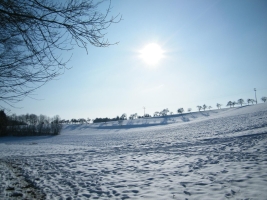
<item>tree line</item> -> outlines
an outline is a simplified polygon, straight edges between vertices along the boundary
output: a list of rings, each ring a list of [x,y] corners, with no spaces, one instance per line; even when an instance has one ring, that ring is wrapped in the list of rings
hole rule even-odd
[[[97,123],[113,121],[126,120],[127,118],[127,114],[125,113],[121,115],[121,117],[118,116],[114,118],[98,118],[94,119],[86,118],[88,119],[81,118],[77,119],[73,118],[71,120],[67,120],[63,119],[59,121],[59,123],[64,124],[81,124],[93,122],[91,123]]]
[[[159,112],[159,111],[154,112],[153,117],[166,116],[167,116],[169,112],[169,115],[173,115],[173,112],[170,112],[168,108],[166,108]],[[238,104],[242,106],[246,103],[245,102],[244,99],[241,98],[236,101],[229,101],[226,106],[234,107],[234,106]],[[203,106],[198,105],[196,106],[198,110],[199,111],[203,110],[204,111],[207,109],[212,109],[212,106],[208,106],[205,104],[201,105]],[[141,117],[137,115],[137,113],[130,115],[129,119],[136,119]],[[177,111],[178,114],[182,114],[185,111],[184,108],[178,108]],[[247,99],[248,106],[250,103],[253,104],[255,103],[253,102],[257,102],[253,99]],[[223,104],[217,103],[216,106],[219,109],[221,109],[222,105]],[[266,102],[267,100],[267,96],[266,98],[265,96],[260,99],[264,102]],[[192,110],[192,108],[188,108],[187,111],[189,114]],[[152,117],[148,114],[147,114],[143,117]]]
[[[0,112],[0,136],[31,136],[52,135],[58,135],[60,132],[62,128],[62,124],[60,122],[60,117],[57,115],[53,117],[52,118],[44,115],[40,115],[38,116],[34,114],[30,114],[20,115],[12,114],[11,116],[7,116],[3,110],[1,111]]]
[[[143,118],[147,118],[152,117],[150,114],[145,114],[142,116],[138,115],[137,113],[131,114],[130,114],[128,118],[126,113],[125,113],[121,115],[121,117],[118,116],[114,118],[100,118],[92,119],[92,120],[88,118],[87,119],[81,118],[77,119],[65,120],[64,119],[60,121],[60,123],[67,124],[75,124],[94,123],[100,123],[104,122],[117,121],[121,122],[121,120],[126,120],[128,119],[131,120]],[[168,110],[170,109],[166,108],[161,111],[158,111],[154,112],[153,117],[157,117],[171,115],[175,114],[174,113]],[[245,102],[242,98],[235,101],[229,101],[226,106],[234,107],[235,105],[240,104],[242,107]],[[212,106],[209,106],[205,104],[204,104],[201,107],[200,105],[196,106],[199,112],[200,110],[206,111],[206,109],[212,109]],[[178,114],[181,114],[185,112],[185,109],[183,108],[178,108],[177,111]],[[253,99],[247,99],[247,103],[250,104],[254,104],[254,102],[257,102]],[[216,106],[219,109],[221,109],[222,105],[223,104],[217,103]],[[263,97],[260,99],[264,102],[266,102],[267,98],[267,97]],[[187,111],[189,114],[192,110],[192,108],[188,108]]]
[[[246,104],[244,99],[241,98],[236,101],[228,101],[226,106],[233,107],[236,105],[240,105],[243,106],[243,104]],[[256,102],[257,102],[256,100],[248,98],[247,100],[247,104],[249,105],[252,104],[252,105]],[[265,96],[260,99],[265,103],[267,99],[267,96],[266,98]]]
[[[23,115],[19,115],[13,114],[8,117],[2,109],[0,112],[0,136],[5,136],[9,135],[18,136],[28,136],[51,135],[57,135],[60,133],[63,124],[73,124],[96,123],[100,123],[113,121],[117,121],[121,125],[123,120],[127,120],[127,114],[125,113],[122,114],[121,117],[118,116],[114,118],[98,118],[94,119],[86,118],[88,119],[81,118],[77,119],[73,118],[71,120],[59,119],[61,118],[57,115],[51,118],[47,116],[43,115],[27,114]],[[233,107],[236,105],[242,106],[246,104],[244,99],[241,98],[236,101],[228,101],[226,106]],[[173,115],[173,112],[170,112],[168,108],[166,108],[159,112],[155,111],[153,117]],[[147,118],[152,116],[148,114],[144,114],[144,116],[140,116],[136,113],[130,115],[128,119],[132,120],[134,119]],[[199,112],[202,110],[204,111],[207,109],[212,109],[212,106],[208,106],[205,104],[196,106]],[[248,105],[252,104],[253,105],[256,101],[253,99],[247,99],[247,103]],[[178,108],[177,111],[178,114],[182,114],[185,112],[184,108]],[[223,104],[217,103],[216,106],[220,110]],[[261,100],[266,103],[267,97],[262,97]],[[188,107],[187,112],[189,113],[193,110]]]

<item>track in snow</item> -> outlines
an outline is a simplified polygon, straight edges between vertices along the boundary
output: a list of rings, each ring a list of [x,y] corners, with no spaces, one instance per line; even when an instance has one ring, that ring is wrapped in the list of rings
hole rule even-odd
[[[45,194],[45,199],[128,199],[187,199],[265,199],[267,195],[265,188],[267,184],[267,104],[262,104],[255,106],[238,109],[223,113],[200,117],[195,120],[190,118],[190,123],[180,122],[159,126],[150,126],[143,128],[123,128],[102,129],[94,126],[76,125],[74,129],[67,125],[59,137],[22,138],[2,139],[0,146],[2,150],[1,155],[2,162],[9,163],[16,167],[25,178],[30,181]],[[173,119],[178,121],[179,117]]]

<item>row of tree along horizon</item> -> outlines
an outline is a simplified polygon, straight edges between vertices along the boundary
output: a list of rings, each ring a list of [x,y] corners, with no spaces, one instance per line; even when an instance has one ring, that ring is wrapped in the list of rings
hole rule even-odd
[[[51,118],[44,115],[27,114],[23,115],[18,115],[14,114],[7,116],[4,111],[0,111],[0,136],[13,135],[19,136],[34,135],[55,135],[59,134],[62,128],[62,124],[73,124],[96,123],[100,123],[114,121],[118,121],[119,123],[123,120],[127,120],[127,116],[125,113],[121,115],[121,117],[118,116],[114,118],[97,118],[93,120],[89,119],[90,118],[84,119],[85,118],[66,120],[61,118],[57,115]],[[171,112],[166,108],[159,112],[157,110],[154,114],[153,117],[157,117],[171,115],[175,113]],[[246,103],[242,98],[235,101],[229,101],[226,106],[233,107],[238,104],[242,106]],[[140,116],[136,113],[130,115],[128,119],[131,120],[141,118],[147,118],[152,117],[151,115],[147,114]],[[212,107],[205,104],[201,106],[197,105],[198,111],[209,109],[212,109]],[[258,103],[253,99],[247,99],[247,105]],[[184,108],[179,108],[177,111],[178,114],[182,114],[184,112]],[[217,103],[216,107],[221,110],[222,104]],[[262,97],[261,100],[266,103],[267,97]],[[187,109],[189,114],[192,110],[191,107]]]
[[[112,121],[127,120],[127,114],[123,113],[120,118],[119,116],[118,116],[114,118],[98,118],[92,119],[88,118],[86,119],[82,118],[76,119],[74,118],[70,120],[61,119],[58,115],[51,118],[44,115],[40,115],[38,116],[34,114],[30,114],[20,115],[13,114],[9,116],[7,116],[8,120],[8,126],[21,125],[27,125],[48,124],[57,122],[63,124],[73,124],[94,123],[107,122]],[[172,112],[170,112],[168,108],[166,108],[159,112],[158,111],[154,112],[153,117],[165,116],[175,114]],[[236,101],[229,101],[226,106],[233,107],[237,105],[243,106],[245,103],[244,99],[241,98]],[[128,119],[138,119],[146,117],[152,117],[151,115],[147,114],[143,115],[145,116],[139,116],[136,112],[135,114],[131,114]],[[197,106],[198,111],[209,109],[209,110],[212,109],[212,106],[208,106],[205,104],[201,106]],[[247,99],[247,103],[248,105],[253,104],[256,102],[254,99]],[[184,108],[179,108],[177,111],[178,115],[184,113]],[[217,103],[216,106],[220,110],[223,104]],[[266,103],[267,97],[263,97],[262,96],[261,100]],[[193,109],[189,108],[188,107],[187,111],[189,114],[192,110]]]

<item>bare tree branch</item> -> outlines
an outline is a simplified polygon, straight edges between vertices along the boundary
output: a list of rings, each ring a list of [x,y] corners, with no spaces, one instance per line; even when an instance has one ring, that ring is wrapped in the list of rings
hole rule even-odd
[[[95,4],[92,0],[68,0],[64,1],[44,0],[1,0],[0,3],[0,102],[4,102],[10,105],[22,100],[27,96],[40,87],[50,81],[63,74],[69,59],[65,60],[62,56],[62,52],[72,50],[76,45],[87,50],[89,44],[98,47],[107,47],[113,44],[108,41],[105,37],[107,28],[112,24],[120,22],[121,16],[119,15],[108,18],[111,8],[109,3],[106,13],[102,13],[97,10],[102,1]]]

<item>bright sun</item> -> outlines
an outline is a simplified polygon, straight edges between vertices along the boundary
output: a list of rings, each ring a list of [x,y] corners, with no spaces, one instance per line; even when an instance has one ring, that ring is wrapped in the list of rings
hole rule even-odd
[[[146,63],[150,65],[154,65],[158,63],[163,57],[163,51],[159,45],[154,43],[152,43],[147,45],[139,52],[141,53],[141,57]]]

